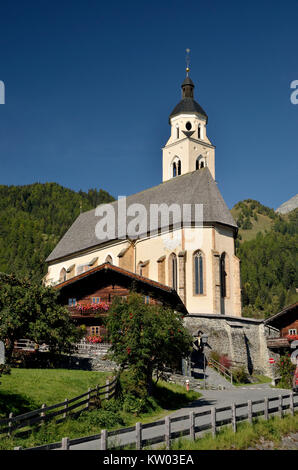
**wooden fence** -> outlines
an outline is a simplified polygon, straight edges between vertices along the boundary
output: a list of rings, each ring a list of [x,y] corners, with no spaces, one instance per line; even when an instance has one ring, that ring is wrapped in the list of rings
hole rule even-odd
[[[113,380],[107,379],[106,384],[102,387],[97,386],[93,389],[89,388],[87,392],[71,399],[65,399],[63,402],[48,406],[44,403],[41,408],[33,411],[16,416],[10,413],[8,418],[0,420],[0,434],[6,434],[10,436],[13,431],[37,424],[38,423],[42,424],[57,416],[62,415],[62,419],[64,419],[74,410],[81,408],[79,411],[89,409],[91,402],[96,398],[101,400],[105,399],[109,399],[113,397],[115,393],[116,378],[113,378]]]
[[[97,344],[88,343],[81,341],[82,342],[76,344],[76,351],[81,354],[87,354],[92,353],[96,354],[103,355],[107,353],[111,345],[110,343],[95,343]]]
[[[167,450],[171,445],[171,440],[185,436],[188,436],[194,440],[197,434],[211,429],[213,436],[215,436],[219,427],[226,425],[231,424],[234,432],[237,432],[237,423],[246,420],[251,423],[255,417],[263,416],[267,421],[270,414],[277,413],[279,417],[284,417],[284,411],[288,409],[293,416],[298,403],[294,399],[298,394],[290,393],[286,395],[269,398],[266,397],[262,400],[253,401],[237,404],[234,403],[228,406],[218,408],[212,407],[208,410],[196,413],[193,411],[186,415],[172,418],[168,416],[164,419],[151,423],[144,424],[138,423],[134,426],[113,431],[101,430],[101,433],[91,436],[73,439],[66,437],[59,442],[40,446],[28,449],[24,449],[17,447],[13,450],[50,450],[54,449],[69,450],[71,446],[96,440],[100,442],[100,449],[105,450],[114,448],[119,449],[133,445],[138,451],[145,447],[161,443],[165,443]],[[147,439],[143,439],[143,430],[153,428],[163,426],[163,432],[155,436]],[[108,442],[109,438],[117,438],[130,433],[134,434],[126,440],[125,444],[115,444]],[[179,422],[186,422],[186,427],[178,431],[172,431],[172,424]],[[206,417],[210,417],[210,421],[204,424],[199,424],[198,418]],[[227,412],[230,416],[226,418],[218,419],[218,413]],[[237,416],[237,410],[246,408],[246,412]],[[257,405],[263,405],[262,409],[257,411],[252,408]],[[269,404],[277,400],[277,406],[270,407]],[[290,399],[288,404],[282,403],[286,399]]]

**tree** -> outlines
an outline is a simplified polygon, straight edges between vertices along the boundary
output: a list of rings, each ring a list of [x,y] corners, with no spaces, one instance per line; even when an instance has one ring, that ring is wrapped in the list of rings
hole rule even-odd
[[[26,279],[19,279],[12,275],[0,273],[0,338],[6,345],[6,351],[7,363],[11,358],[15,340],[22,338],[27,338],[32,340],[39,344],[46,343],[49,347],[51,353],[71,352],[74,344],[81,338],[82,331],[77,328],[73,322],[66,308],[58,304],[57,299],[59,293],[52,288],[37,284],[32,283]]]
[[[123,369],[128,368],[133,379],[131,381],[135,395],[140,396],[152,393],[152,379],[153,371],[156,371],[159,377],[166,367],[173,367],[181,361],[182,357],[186,357],[191,353],[192,338],[183,325],[182,315],[158,305],[149,305],[144,303],[143,297],[135,293],[131,293],[126,300],[115,299],[110,309],[107,321],[107,327],[111,344],[111,357]]]

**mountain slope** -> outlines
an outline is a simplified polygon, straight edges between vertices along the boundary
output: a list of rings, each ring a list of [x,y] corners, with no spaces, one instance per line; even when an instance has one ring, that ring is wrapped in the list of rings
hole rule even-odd
[[[35,184],[23,186],[8,186],[0,185],[0,271],[14,273],[19,276],[27,276],[39,282],[46,271],[45,259],[81,211],[89,210],[101,203],[113,201],[113,197],[104,190],[90,189],[87,193],[82,191],[76,192],[55,183]]]
[[[286,214],[297,208],[298,208],[298,194],[294,195],[292,198],[285,202],[279,207],[276,210],[276,212],[282,214]]]
[[[257,201],[249,199],[236,204],[231,211],[239,227],[239,233],[236,242],[236,253],[241,261],[241,271],[243,315],[262,318],[276,313],[285,306],[298,300],[296,289],[298,282],[297,268],[298,264],[298,209],[285,215],[277,214],[274,210],[262,205]]]

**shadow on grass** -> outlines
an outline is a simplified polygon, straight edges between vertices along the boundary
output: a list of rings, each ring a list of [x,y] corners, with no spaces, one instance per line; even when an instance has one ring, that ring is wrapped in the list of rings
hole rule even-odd
[[[171,390],[165,387],[159,387],[158,385],[154,385],[153,390],[153,396],[156,402],[161,408],[169,410],[175,410],[182,407],[189,405],[191,401],[198,400],[196,392],[191,391],[187,393],[182,393],[179,391]]]
[[[39,404],[30,399],[26,396],[14,393],[6,393],[0,392],[0,418],[7,418],[11,412],[15,415],[17,415],[38,409],[40,407]]]

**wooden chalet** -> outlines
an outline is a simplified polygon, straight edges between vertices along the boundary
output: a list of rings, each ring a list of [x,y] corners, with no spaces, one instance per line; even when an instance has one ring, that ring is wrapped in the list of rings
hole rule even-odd
[[[270,327],[279,330],[280,336],[273,338],[267,337],[267,344],[268,348],[273,349],[279,349],[290,348],[291,342],[298,339],[298,301],[294,304],[290,305],[285,308],[280,312],[265,320],[264,323],[270,330]]]
[[[104,335],[106,331],[103,325],[104,319],[108,314],[106,309],[112,302],[115,297],[120,297],[125,299],[129,294],[133,290],[143,296],[144,302],[152,305],[156,304],[171,308],[184,314],[188,314],[186,308],[175,290],[170,287],[157,282],[108,263],[107,262],[54,286],[60,291],[59,299],[61,304],[67,306],[72,317],[78,326],[82,325],[86,325],[86,335]]]

